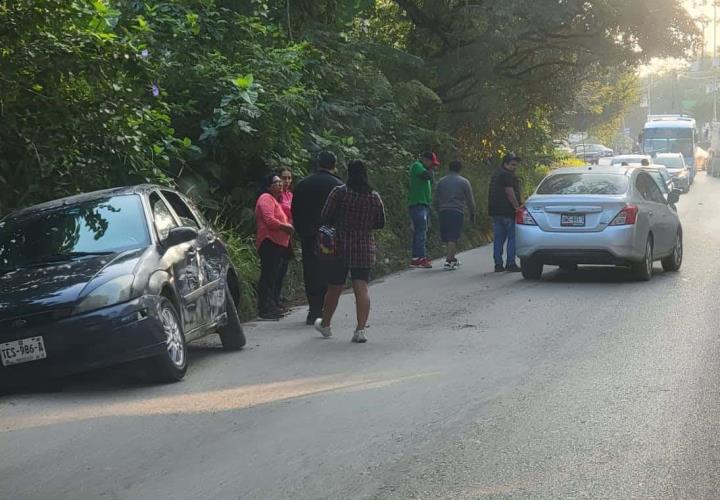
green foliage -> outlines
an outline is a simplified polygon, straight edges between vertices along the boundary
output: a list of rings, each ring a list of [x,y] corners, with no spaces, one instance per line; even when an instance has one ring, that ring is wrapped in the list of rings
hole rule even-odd
[[[601,0],[510,0],[499,2],[460,0],[199,0],[146,2],[138,0],[0,0],[0,216],[16,207],[81,191],[140,182],[173,183],[195,198],[224,228],[235,262],[243,276],[243,314],[250,314],[258,262],[252,241],[254,183],[270,169],[289,164],[298,176],[312,170],[314,157],[323,149],[333,150],[342,162],[360,156],[370,165],[372,181],[385,198],[389,217],[388,229],[380,233],[379,273],[396,269],[405,264],[409,229],[405,204],[407,167],[421,150],[436,149],[444,160],[462,158],[482,208],[489,176],[499,156],[512,148],[528,159],[522,177],[530,187],[555,159],[551,139],[570,125],[597,128],[615,119],[635,97],[632,73],[637,64],[653,56],[682,54],[694,40],[695,30],[677,0]],[[475,245],[487,235],[486,219],[470,230],[467,241]],[[290,282],[298,284],[298,265],[292,265]]]

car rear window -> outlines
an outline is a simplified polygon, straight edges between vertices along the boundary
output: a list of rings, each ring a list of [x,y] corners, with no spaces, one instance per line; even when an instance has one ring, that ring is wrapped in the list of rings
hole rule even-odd
[[[550,176],[543,181],[537,190],[537,194],[544,195],[617,195],[626,193],[628,189],[629,184],[627,176],[623,174],[570,173],[563,173]]]

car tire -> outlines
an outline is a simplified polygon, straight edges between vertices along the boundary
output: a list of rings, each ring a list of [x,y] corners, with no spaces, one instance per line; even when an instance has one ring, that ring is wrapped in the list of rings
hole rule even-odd
[[[543,264],[539,263],[532,259],[521,259],[521,272],[524,279],[531,280],[538,280],[541,278],[543,271]]]
[[[228,286],[226,285],[225,293],[226,299],[226,303],[227,323],[218,329],[223,348],[228,351],[236,351],[242,349],[246,344],[246,339],[240,319],[232,295]]]
[[[643,259],[632,264],[632,272],[639,281],[650,281],[652,277],[652,271],[654,259],[653,258],[653,240],[651,236],[649,236],[646,243],[645,252]]]
[[[679,271],[682,264],[683,254],[683,242],[682,233],[678,232],[675,246],[673,250],[672,254],[662,259],[661,263],[663,268],[667,272],[674,272]]]
[[[188,360],[188,352],[184,334],[182,322],[178,313],[177,309],[171,301],[165,297],[161,297],[158,306],[158,317],[166,338],[166,352],[149,360],[149,377],[155,381],[162,383],[173,383],[182,380],[186,373]]]

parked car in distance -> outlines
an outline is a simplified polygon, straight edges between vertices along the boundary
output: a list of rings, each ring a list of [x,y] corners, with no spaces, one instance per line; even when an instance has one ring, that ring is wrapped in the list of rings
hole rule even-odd
[[[674,186],[686,193],[690,190],[691,180],[691,173],[690,169],[685,162],[684,157],[681,153],[660,153],[654,158],[655,164],[660,164],[664,166],[672,177]]]
[[[681,268],[683,252],[682,227],[674,205],[679,199],[680,191],[673,191],[666,199],[657,183],[646,168],[584,167],[558,169],[547,176],[516,215],[517,231],[517,253],[521,260],[522,275],[527,279],[540,279],[545,265],[552,265],[571,270],[582,264],[628,266],[639,280],[649,280],[652,276],[653,262],[660,259],[665,271],[677,271]]]
[[[613,157],[610,163],[613,166],[622,166],[623,164],[632,165],[641,165],[642,161],[646,159],[649,164],[653,164],[653,160],[651,156],[642,154],[628,154],[624,155],[618,155]]]
[[[591,164],[598,164],[601,158],[611,157],[615,154],[613,150],[601,144],[581,144],[575,146],[574,152],[577,158]]]
[[[129,361],[142,360],[150,376],[157,381],[170,382],[181,380],[187,369],[187,343],[218,330],[224,348],[230,350],[242,349],[246,341],[237,312],[239,281],[224,244],[190,200],[173,190],[151,184],[94,192],[57,200],[16,211],[0,221],[0,381],[56,377]]]

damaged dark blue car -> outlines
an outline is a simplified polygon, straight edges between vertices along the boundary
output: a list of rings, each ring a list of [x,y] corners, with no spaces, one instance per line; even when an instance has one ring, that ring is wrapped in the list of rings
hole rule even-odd
[[[178,381],[186,374],[188,360],[187,343],[217,331],[226,350],[240,350],[246,342],[238,315],[239,281],[225,245],[188,198],[173,190],[151,184],[89,193],[53,201],[14,212],[0,221],[0,382],[8,384],[31,377],[53,378],[130,361],[142,360],[152,378],[164,382]]]

